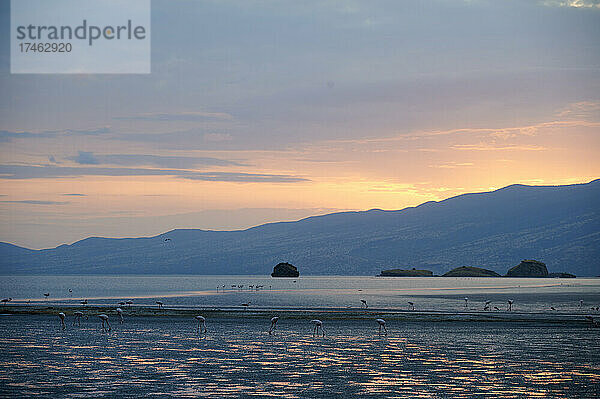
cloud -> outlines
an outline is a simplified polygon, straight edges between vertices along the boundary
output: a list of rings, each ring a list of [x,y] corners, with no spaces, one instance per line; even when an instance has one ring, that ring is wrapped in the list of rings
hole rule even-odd
[[[51,201],[31,200],[2,200],[4,201],[0,201],[0,203],[15,203],[22,204],[41,205],[62,205],[67,204],[70,202],[58,201]]]
[[[14,139],[42,138],[50,137],[54,136],[59,132],[53,131],[48,131],[37,133],[30,132],[24,131],[19,132],[15,131],[0,130],[0,142],[10,142]]]
[[[85,135],[83,136],[98,135],[108,133],[111,131],[109,127],[102,127],[100,128],[79,130],[77,129],[51,130],[38,132],[22,131],[16,131],[0,130],[0,143],[5,142],[10,142],[14,139],[32,139],[51,138],[66,135]]]
[[[195,173],[187,175],[180,175],[179,177],[191,180],[216,181],[243,182],[260,182],[281,183],[285,183],[308,182],[308,179],[298,177],[285,175],[241,173],[217,172],[208,172],[206,173]]]
[[[79,151],[77,156],[71,157],[66,158],[66,159],[71,160],[79,164],[84,165],[96,165],[102,163],[94,156],[93,152]]]
[[[104,164],[124,166],[154,166],[166,168],[185,169],[190,169],[200,166],[248,166],[239,162],[210,157],[167,156],[140,154],[118,154],[98,155],[91,152],[79,151],[78,155],[66,158],[82,165],[93,165]]]
[[[158,113],[144,113],[135,115],[115,117],[112,119],[121,120],[131,120],[154,121],[186,121],[190,122],[199,121],[215,121],[232,120],[233,116],[227,113],[217,112],[213,112],[194,111],[190,112]]]
[[[68,134],[75,135],[97,135],[104,134],[112,132],[111,131],[110,127],[102,127],[100,128],[83,130],[69,129],[65,130],[64,132]]]
[[[281,183],[289,183],[306,182],[310,180],[295,176],[275,174],[244,173],[232,172],[196,172],[187,170],[169,169],[123,168],[91,167],[62,167],[49,165],[45,166],[21,165],[0,165],[0,179],[15,179],[58,178],[89,176],[111,176],[115,177],[124,176],[172,176],[183,179],[205,181],[238,182]]]
[[[436,165],[429,165],[429,167],[436,168],[449,169],[453,169],[461,167],[468,167],[473,166],[476,164],[469,162],[464,162],[460,163],[454,162],[448,162],[448,163]]]
[[[548,149],[542,146],[528,145],[514,145],[498,146],[481,143],[479,144],[456,144],[451,146],[450,148],[457,150],[482,151],[498,151],[502,150],[515,151],[544,151]]]

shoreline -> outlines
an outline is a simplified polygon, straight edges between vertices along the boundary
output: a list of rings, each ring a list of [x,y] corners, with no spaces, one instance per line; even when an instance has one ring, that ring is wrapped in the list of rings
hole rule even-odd
[[[285,307],[253,308],[247,309],[240,307],[167,307],[160,309],[155,306],[136,305],[129,307],[122,307],[124,317],[155,317],[159,318],[174,317],[182,318],[195,316],[200,314],[208,318],[222,319],[226,318],[261,319],[276,316],[289,319],[312,319],[317,317],[324,320],[360,320],[381,317],[391,320],[414,322],[518,322],[548,324],[589,325],[590,321],[585,317],[591,313],[567,313],[500,311],[445,311],[425,310],[417,311],[383,308],[299,308]],[[54,305],[49,304],[43,305],[15,304],[0,306],[0,315],[57,315],[61,312],[72,318],[74,311],[81,311],[87,316],[96,316],[100,314],[105,314],[117,318],[116,306],[94,305],[83,306],[79,305],[58,304]],[[596,316],[594,312],[590,315]]]

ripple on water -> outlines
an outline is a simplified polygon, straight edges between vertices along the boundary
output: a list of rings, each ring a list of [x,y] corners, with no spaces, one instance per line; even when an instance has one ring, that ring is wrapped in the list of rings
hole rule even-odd
[[[122,325],[115,325],[110,333],[101,333],[96,323],[84,322],[81,328],[58,329],[54,318],[43,316],[17,316],[0,320],[0,396],[50,396],[63,395],[76,398],[107,396],[159,396],[167,394],[179,397],[237,397],[242,394],[287,398],[346,396],[351,397],[481,397],[504,396],[598,397],[600,381],[600,347],[595,330],[564,326],[546,326],[542,329],[515,324],[479,323],[389,323],[389,336],[378,336],[371,324],[363,321],[326,321],[327,337],[312,337],[311,326],[304,320],[280,320],[277,333],[272,336],[266,335],[267,322],[260,320],[213,320],[208,334],[197,335],[193,321],[132,318]]]

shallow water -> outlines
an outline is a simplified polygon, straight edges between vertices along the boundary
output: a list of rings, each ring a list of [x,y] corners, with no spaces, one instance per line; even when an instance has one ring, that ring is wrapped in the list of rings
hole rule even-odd
[[[274,337],[267,334],[269,319],[208,319],[208,334],[197,334],[195,321],[190,318],[127,318],[123,325],[113,322],[111,333],[102,333],[96,318],[83,321],[81,327],[73,327],[68,318],[66,331],[60,330],[57,316],[0,316],[0,396],[51,397],[77,398],[107,396],[122,397],[155,396],[200,397],[245,397],[318,398],[347,397],[432,397],[437,398],[486,397],[598,397],[600,393],[600,329],[565,325],[529,325],[517,323],[472,323],[464,322],[414,323],[388,322],[389,336],[378,336],[376,323],[371,320],[324,320],[326,337],[313,337],[309,320],[280,319]]]
[[[4,298],[13,297],[13,303],[76,303],[85,298],[92,304],[116,305],[120,301],[132,299],[135,304],[153,304],[158,299],[170,306],[227,307],[250,302],[252,307],[262,308],[283,307],[297,308],[346,307],[360,307],[362,298],[373,308],[408,309],[408,301],[413,302],[418,310],[482,310],[486,300],[492,301],[491,311],[495,305],[500,310],[506,310],[508,298],[514,300],[514,311],[549,312],[552,305],[557,312],[582,313],[590,312],[590,308],[600,306],[600,278],[555,279],[499,278],[383,278],[364,276],[303,276],[296,279],[280,279],[267,276],[0,276],[0,296]],[[42,293],[51,293],[46,300]],[[464,297],[469,298],[466,309]],[[263,286],[260,290],[256,290],[257,285]],[[580,299],[585,303],[580,306]]]

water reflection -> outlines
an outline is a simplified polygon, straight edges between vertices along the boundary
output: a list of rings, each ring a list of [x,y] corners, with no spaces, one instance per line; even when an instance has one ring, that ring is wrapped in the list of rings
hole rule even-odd
[[[63,332],[57,329],[55,318],[46,316],[4,317],[0,322],[0,396],[63,396],[77,398],[111,396],[237,397],[247,395],[288,398],[325,397],[505,397],[598,397],[600,387],[600,346],[596,330],[567,326],[529,326],[520,324],[478,323],[389,323],[390,334],[386,337],[378,337],[376,328],[364,321],[327,320],[327,337],[313,338],[306,320],[279,320],[277,335],[267,335],[268,323],[263,320],[212,320],[210,333],[200,336],[195,332],[193,320],[181,319],[164,320],[148,318],[131,318],[108,334],[101,334],[95,322],[83,322],[81,328],[70,328]]]

